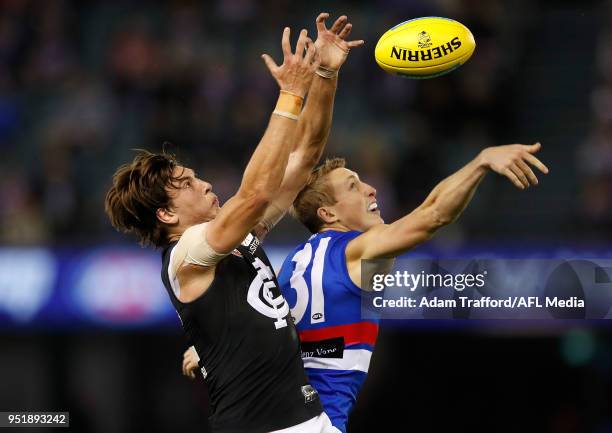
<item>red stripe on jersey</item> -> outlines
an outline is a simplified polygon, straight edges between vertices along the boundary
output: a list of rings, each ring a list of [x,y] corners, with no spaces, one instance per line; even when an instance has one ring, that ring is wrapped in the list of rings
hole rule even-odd
[[[374,346],[377,338],[378,330],[378,324],[370,322],[360,322],[354,324],[333,326],[312,330],[306,330],[299,332],[300,340],[306,342],[320,341],[332,338],[343,337],[346,345],[365,343]]]

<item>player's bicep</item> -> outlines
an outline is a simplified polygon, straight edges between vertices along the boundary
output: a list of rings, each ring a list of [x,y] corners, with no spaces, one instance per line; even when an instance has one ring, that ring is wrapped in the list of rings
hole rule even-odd
[[[347,258],[358,259],[366,259],[393,258],[413,248],[429,239],[435,230],[435,223],[434,218],[429,208],[423,208],[421,207],[416,209],[411,213],[391,224],[376,226],[354,239],[347,247]]]
[[[251,230],[253,230],[262,216],[269,202],[266,197],[258,194],[242,195],[238,194],[226,202],[214,220],[211,221],[207,230],[206,238],[210,246],[216,251],[220,253],[230,253],[236,246],[240,244]]]
[[[345,253],[347,262],[351,262],[363,259],[367,249],[368,244],[375,242],[379,235],[386,229],[387,225],[382,224],[374,227],[351,240],[346,247]]]

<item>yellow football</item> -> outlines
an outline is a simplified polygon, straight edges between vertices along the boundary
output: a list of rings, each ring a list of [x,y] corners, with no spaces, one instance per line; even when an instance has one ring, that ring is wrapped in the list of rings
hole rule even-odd
[[[375,48],[375,59],[379,66],[387,72],[405,77],[421,79],[437,77],[448,73],[465,63],[473,54],[476,44],[473,36],[469,29],[462,24],[454,20],[438,17],[424,17],[406,21],[393,27],[381,36]]]

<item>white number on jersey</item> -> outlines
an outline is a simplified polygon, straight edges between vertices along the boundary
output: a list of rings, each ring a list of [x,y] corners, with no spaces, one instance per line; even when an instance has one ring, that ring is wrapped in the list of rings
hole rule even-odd
[[[312,246],[310,243],[306,243],[304,248],[295,253],[292,259],[296,264],[295,268],[290,279],[290,285],[296,291],[297,297],[296,305],[291,310],[292,314],[297,324],[301,321],[307,308],[310,299],[311,306],[311,316],[310,320],[312,324],[325,322],[324,299],[323,287],[322,287],[325,253],[331,238],[327,237],[321,239],[312,259]],[[311,262],[312,261],[312,266],[310,276],[310,287],[307,283],[304,277],[304,273]],[[312,295],[311,297],[309,287],[311,288]]]

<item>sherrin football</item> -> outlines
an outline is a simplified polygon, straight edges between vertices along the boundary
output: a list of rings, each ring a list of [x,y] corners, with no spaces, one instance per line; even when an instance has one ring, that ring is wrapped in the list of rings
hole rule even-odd
[[[438,17],[424,17],[406,21],[393,27],[381,36],[375,48],[375,55],[376,61],[381,68],[390,73],[410,78],[420,79],[437,77],[449,73],[463,64],[470,58],[474,51],[476,43],[473,36],[469,29],[462,24],[454,20]]]

